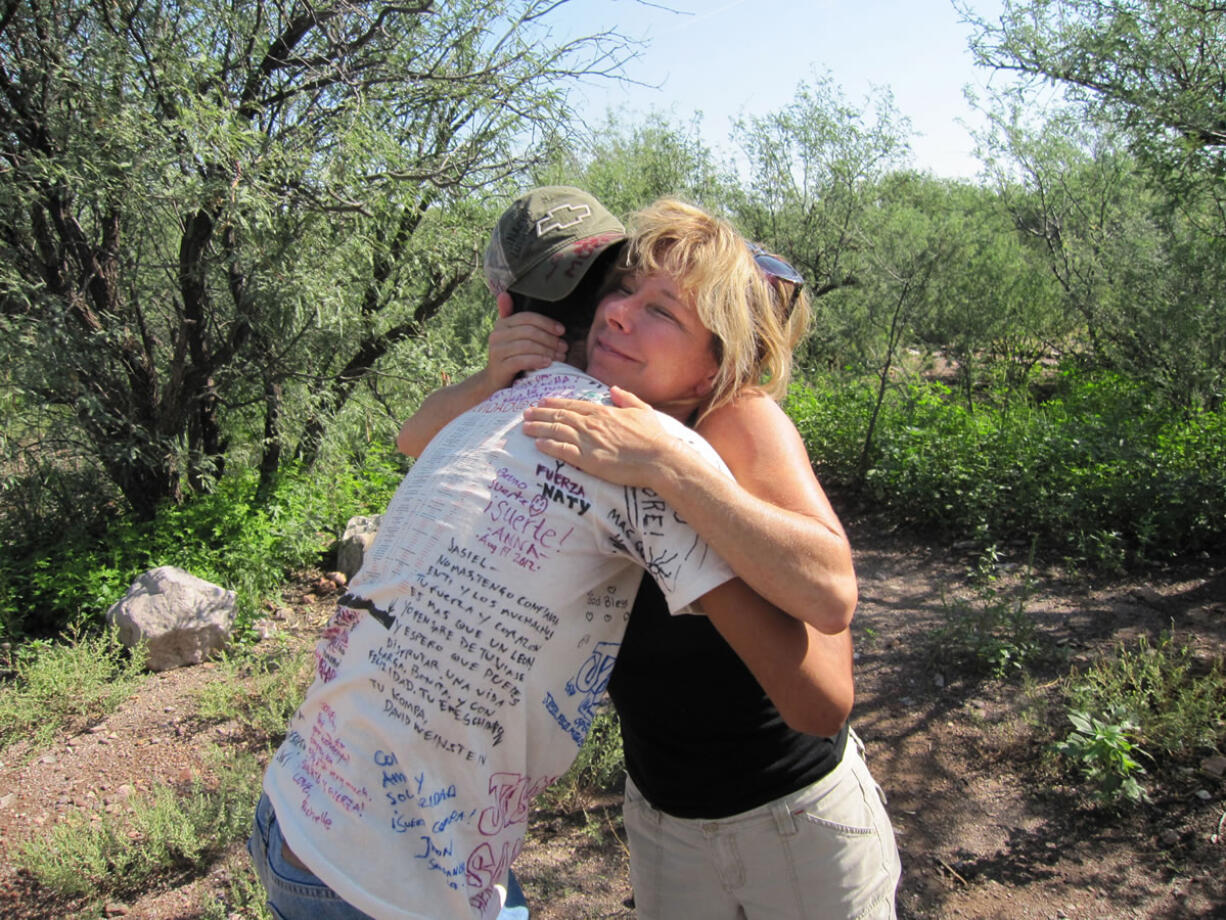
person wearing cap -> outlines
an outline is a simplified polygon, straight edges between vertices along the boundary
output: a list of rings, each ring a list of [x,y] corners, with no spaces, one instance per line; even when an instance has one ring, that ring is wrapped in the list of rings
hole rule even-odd
[[[578,752],[600,699],[643,571],[652,571],[676,614],[695,603],[733,637],[772,635],[777,648],[804,649],[803,625],[758,599],[665,503],[643,490],[612,485],[544,457],[523,432],[523,410],[549,396],[608,401],[609,387],[564,363],[523,374],[437,432],[390,502],[377,537],[316,647],[316,676],[266,772],[249,849],[272,906],[282,918],[494,919],[502,908],[500,888],[521,848],[533,797],[565,771]],[[658,421],[678,440],[716,466],[720,461],[682,421],[698,410],[720,369],[695,310],[679,301],[657,330],[683,360],[643,382],[670,408]],[[779,668],[764,656],[753,663],[759,678],[779,699],[800,699],[802,682],[844,683],[837,664],[816,648],[801,669]],[[720,309],[736,313],[758,302],[741,283],[761,284],[743,253],[720,231],[709,241],[710,261],[735,277]],[[834,686],[823,706],[797,708],[797,717],[833,727],[843,721],[849,701]]]
[[[522,372],[541,369],[556,360],[582,364],[582,346],[600,288],[625,239],[625,226],[590,194],[571,186],[548,186],[530,190],[506,209],[497,221],[484,256],[484,269],[488,286],[497,297],[498,320],[489,339],[487,367],[464,380],[431,393],[403,425],[397,437],[397,448],[407,455],[417,457],[437,432],[452,418],[510,384]],[[568,355],[572,347],[581,348],[576,355]]]
[[[882,793],[863,762],[861,741],[845,722],[824,728],[795,719],[794,706],[760,679],[762,657],[784,670],[805,671],[809,656],[775,644],[773,634],[732,637],[715,617],[671,617],[654,579],[644,576],[608,687],[619,717],[628,770],[625,812],[637,913],[644,920],[689,917],[894,917],[899,860]],[[847,683],[807,684],[801,694],[811,706],[850,688],[851,645],[845,627],[855,600],[855,580],[845,533],[818,482],[796,429],[775,401],[786,389],[789,366],[776,356],[762,387],[743,387],[721,405],[707,404],[690,419],[732,468],[736,483],[698,468],[628,392],[613,389],[616,408],[552,399],[526,411],[525,430],[549,456],[610,480],[649,488],[668,500],[753,588],[808,625],[800,642],[825,651],[827,668],[847,676]],[[808,304],[800,274],[776,256],[746,243],[769,287],[778,327],[757,319],[764,352],[790,352],[807,328]],[[686,238],[693,215],[683,208],[655,207],[632,230],[629,261],[647,275],[660,266],[635,252],[662,248],[654,241]],[[591,336],[604,336],[614,349],[643,323],[635,309],[642,279],[631,278],[624,303],[598,309]],[[533,343],[543,352],[555,342]]]

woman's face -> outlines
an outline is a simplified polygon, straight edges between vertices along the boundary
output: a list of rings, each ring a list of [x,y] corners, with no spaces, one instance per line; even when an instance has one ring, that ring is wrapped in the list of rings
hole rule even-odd
[[[656,408],[684,421],[711,390],[718,368],[714,353],[714,336],[701,324],[693,304],[682,298],[672,277],[665,273],[623,276],[616,288],[599,301],[587,340],[587,373],[606,384],[623,387]]]

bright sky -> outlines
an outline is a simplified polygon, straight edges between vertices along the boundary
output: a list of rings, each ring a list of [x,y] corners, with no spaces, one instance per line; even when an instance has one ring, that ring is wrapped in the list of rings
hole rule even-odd
[[[607,27],[649,42],[639,58],[626,67],[626,76],[659,89],[601,83],[583,88],[594,124],[608,108],[639,112],[662,110],[685,122],[701,111],[704,141],[719,152],[734,153],[728,138],[732,119],[741,114],[761,115],[781,109],[790,102],[799,83],[829,72],[850,104],[861,104],[874,86],[892,89],[896,109],[912,121],[914,166],[944,177],[972,177],[979,171],[967,125],[976,127],[982,122],[963,98],[964,84],[982,89],[992,75],[973,66],[967,46],[968,31],[949,0],[655,0],[657,7],[633,0],[574,0],[559,11],[566,28],[590,32]],[[970,0],[975,11],[994,20],[999,16],[1002,0]]]

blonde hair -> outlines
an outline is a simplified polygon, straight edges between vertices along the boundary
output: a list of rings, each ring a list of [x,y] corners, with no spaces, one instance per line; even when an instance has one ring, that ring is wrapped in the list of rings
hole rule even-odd
[[[767,281],[775,299],[774,304],[777,317],[781,322],[789,374],[790,373],[792,353],[808,332],[812,316],[812,305],[807,291],[803,287],[798,291],[793,283],[785,280],[772,278]],[[782,384],[786,390],[787,382],[786,378]]]
[[[744,238],[726,221],[676,199],[662,198],[631,216],[628,222],[629,235],[620,269],[640,276],[663,272],[672,277],[682,295],[691,301],[703,326],[714,335],[714,354],[719,367],[712,389],[694,421],[753,387],[778,401],[786,393],[791,370],[791,352],[808,327],[809,303],[802,289],[789,315],[784,315],[792,302],[793,286],[787,282],[768,279],[758,267]]]

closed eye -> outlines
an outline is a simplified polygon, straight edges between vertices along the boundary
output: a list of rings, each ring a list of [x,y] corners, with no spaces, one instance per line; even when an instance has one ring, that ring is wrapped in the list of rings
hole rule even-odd
[[[648,310],[655,314],[667,319],[676,324],[680,325],[680,322],[672,311],[668,308],[658,304],[653,303],[648,305]]]

